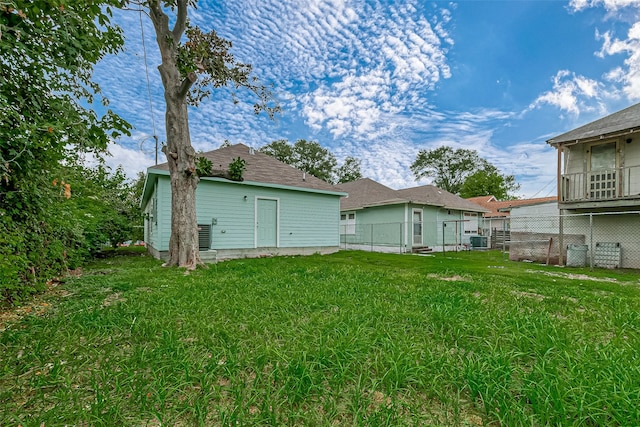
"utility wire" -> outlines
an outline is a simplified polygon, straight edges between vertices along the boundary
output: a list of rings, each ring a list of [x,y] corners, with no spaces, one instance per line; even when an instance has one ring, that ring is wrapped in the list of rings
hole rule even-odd
[[[156,131],[155,121],[153,108],[149,74],[146,49],[144,29],[142,14],[143,10],[140,7],[139,13],[142,41],[143,53],[146,76],[148,93],[150,111],[153,131],[153,137],[155,141],[155,164],[158,165],[158,139]]]
[[[550,180],[552,181],[550,181],[537,192],[530,198],[534,198],[543,191],[544,191],[547,186],[548,186],[556,180],[556,177],[555,177]]]

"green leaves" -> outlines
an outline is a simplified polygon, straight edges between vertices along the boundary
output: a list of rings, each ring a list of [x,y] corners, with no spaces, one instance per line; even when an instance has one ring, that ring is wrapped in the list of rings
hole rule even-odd
[[[111,7],[120,7],[126,2],[118,0],[86,1],[44,0],[10,0],[0,3],[0,212],[5,233],[0,237],[0,269],[3,275],[0,281],[0,298],[19,298],[41,287],[45,280],[67,268],[73,268],[104,243],[115,237],[107,231],[108,225],[118,231],[128,230],[133,222],[130,218],[120,220],[121,209],[110,194],[101,194],[95,201],[82,193],[97,183],[85,184],[95,178],[84,169],[74,166],[82,153],[105,153],[109,140],[129,131],[130,125],[109,110],[102,117],[88,107],[96,98],[106,105],[107,101],[101,98],[99,86],[91,80],[94,65],[107,54],[114,53],[121,48],[123,41],[120,29],[110,23]],[[66,179],[65,186],[51,185],[54,178]],[[119,173],[117,181],[125,176]]]
[[[243,181],[243,174],[246,168],[246,161],[238,156],[237,158],[233,159],[229,166],[229,174],[232,180],[237,181]]]
[[[213,172],[213,162],[205,157],[201,156],[196,158],[195,162],[197,175],[201,177],[206,176],[211,176]]]
[[[360,160],[350,156],[348,156],[340,167],[337,167],[337,160],[335,155],[315,141],[299,140],[291,146],[286,139],[274,141],[260,148],[260,151],[288,164],[306,172],[329,183],[344,183],[362,178],[360,167]]]
[[[451,193],[460,195],[464,197],[470,197],[488,195],[495,195],[499,200],[512,197],[511,193],[519,188],[513,176],[506,176],[499,173],[498,169],[486,160],[480,157],[477,151],[466,149],[455,149],[445,146],[430,150],[420,150],[415,160],[410,167],[416,179],[425,178],[431,178],[434,185]]]

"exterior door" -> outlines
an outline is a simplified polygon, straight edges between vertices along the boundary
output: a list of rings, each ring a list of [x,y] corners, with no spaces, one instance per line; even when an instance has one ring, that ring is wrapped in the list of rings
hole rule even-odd
[[[256,243],[257,247],[277,247],[278,225],[278,201],[273,199],[257,199],[256,212]]]
[[[413,215],[413,246],[419,246],[423,244],[423,230],[422,210],[413,210],[412,217]]]
[[[589,198],[594,200],[615,198],[617,195],[616,184],[617,180],[616,159],[616,142],[593,145],[590,147],[589,174],[588,186],[589,190]]]

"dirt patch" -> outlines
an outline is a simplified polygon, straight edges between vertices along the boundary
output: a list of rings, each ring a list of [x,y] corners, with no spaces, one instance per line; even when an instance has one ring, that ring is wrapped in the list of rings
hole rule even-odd
[[[119,292],[117,292],[107,296],[103,301],[102,304],[103,307],[107,307],[118,303],[126,301],[127,300],[121,296],[123,295]]]
[[[4,331],[11,325],[30,315],[41,316],[51,309],[52,305],[51,299],[56,298],[63,298],[72,294],[61,287],[65,279],[55,279],[46,283],[46,289],[43,293],[35,295],[20,305],[4,309],[0,309],[0,332]]]
[[[426,277],[439,280],[448,281],[462,281],[466,280],[464,277],[457,275],[450,276],[446,277],[440,276],[436,274],[430,274]]]
[[[613,278],[599,277],[595,277],[589,276],[585,274],[578,274],[558,272],[550,272],[534,270],[525,270],[525,272],[534,274],[538,274],[547,276],[552,277],[557,277],[570,279],[577,280],[586,280],[591,281],[602,282],[619,283],[617,279]]]
[[[515,291],[510,292],[515,295],[534,299],[538,301],[541,301],[548,297],[543,295],[531,292]]]

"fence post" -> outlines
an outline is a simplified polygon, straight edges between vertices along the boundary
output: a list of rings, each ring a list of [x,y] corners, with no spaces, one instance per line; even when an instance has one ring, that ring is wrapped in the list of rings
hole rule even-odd
[[[374,224],[371,224],[371,252],[373,252],[373,242],[374,228]]]
[[[563,237],[564,227],[564,221],[563,210],[560,210],[559,223],[559,237],[558,241],[559,251],[559,258],[558,265],[562,266],[563,264],[564,266],[563,257],[563,251],[564,241]]]
[[[443,220],[442,227],[442,249],[443,255],[446,251],[445,244],[445,230],[446,224]]]
[[[593,270],[594,265],[594,261],[593,240],[593,213],[589,213],[589,221],[590,241],[590,249],[589,253],[590,259],[590,270]]]

